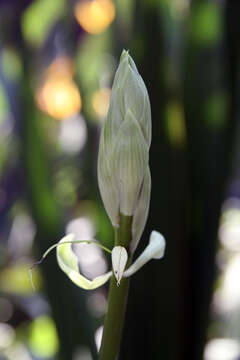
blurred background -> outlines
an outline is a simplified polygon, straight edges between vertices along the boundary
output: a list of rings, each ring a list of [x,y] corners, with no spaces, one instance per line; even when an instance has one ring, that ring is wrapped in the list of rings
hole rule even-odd
[[[145,247],[152,229],[160,230],[167,239],[166,257],[160,262],[151,262],[132,277],[120,359],[209,360],[240,360],[240,40],[240,2],[236,0],[23,0],[0,0],[0,360],[95,360],[101,339],[103,319],[107,301],[107,286],[90,292],[79,289],[59,270],[54,252],[33,272],[34,291],[29,280],[28,269],[53,244],[68,232],[76,233],[78,239],[97,239],[110,248],[113,243],[113,233],[98,192],[96,166],[100,130],[107,112],[112,82],[122,49],[129,49],[148,88],[152,110],[153,136],[150,154],[150,165],[152,176],[152,195],[148,222],[136,255]],[[82,272],[90,278],[105,272],[109,265],[109,258],[93,245],[78,245],[76,250]]]

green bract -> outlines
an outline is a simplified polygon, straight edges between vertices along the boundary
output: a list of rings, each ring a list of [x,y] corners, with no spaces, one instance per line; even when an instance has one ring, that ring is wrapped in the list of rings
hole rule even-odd
[[[148,163],[148,156],[151,139],[151,114],[149,98],[145,85],[130,55],[124,50],[121,56],[120,63],[115,76],[111,94],[109,110],[101,134],[98,161],[98,181],[100,190],[104,205],[113,226],[118,227],[120,213],[126,216],[133,216],[132,237],[132,241],[130,245],[130,251],[134,251],[143,231],[148,213],[150,196],[151,182],[150,173]]]

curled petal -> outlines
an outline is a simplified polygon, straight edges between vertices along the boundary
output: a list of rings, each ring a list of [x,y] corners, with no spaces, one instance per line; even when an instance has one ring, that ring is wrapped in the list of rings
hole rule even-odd
[[[124,277],[128,277],[132,275],[150,260],[153,259],[160,259],[164,256],[165,248],[165,240],[163,236],[158,232],[153,230],[150,236],[150,240],[148,245],[143,252],[135,261],[123,274]]]
[[[73,241],[74,237],[73,233],[62,238],[59,244],[63,243],[62,245],[57,247],[57,260],[60,267],[73,282],[78,286],[86,290],[90,290],[95,289],[99,287],[108,281],[112,274],[112,271],[109,272],[97,277],[92,280],[88,279],[81,274],[78,267],[78,261],[76,256],[72,250],[71,243],[66,243],[66,241]]]

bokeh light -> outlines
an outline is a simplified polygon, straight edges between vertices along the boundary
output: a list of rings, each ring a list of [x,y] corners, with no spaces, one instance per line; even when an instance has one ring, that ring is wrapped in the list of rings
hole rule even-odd
[[[236,254],[235,256],[232,256],[226,267],[226,269],[223,275],[223,281],[222,285],[219,290],[215,294],[215,303],[218,309],[223,312],[223,313],[227,311],[231,311],[240,306],[240,284],[239,280],[240,274],[240,255]]]
[[[100,290],[99,290],[89,294],[87,301],[87,304],[90,311],[94,316],[98,318],[103,316],[105,314],[107,306],[107,302],[106,297],[102,291]]]
[[[82,104],[80,93],[78,88],[73,78],[74,71],[73,66],[71,59],[63,57],[61,57],[54,60],[45,73],[45,78],[42,85],[37,91],[36,96],[36,100],[38,105],[40,109],[44,111],[51,116],[57,119],[64,119],[77,114],[81,110]]]
[[[9,253],[14,256],[25,255],[31,248],[35,234],[36,230],[35,225],[32,220],[28,215],[24,213],[20,213],[15,216],[10,232],[8,240],[8,247]],[[24,234],[24,236],[21,235]]]
[[[95,333],[95,340],[96,346],[99,351],[101,343],[103,332],[103,326],[102,326],[98,328]]]
[[[221,9],[217,2],[212,1],[210,2],[199,2],[195,8],[194,6],[191,20],[192,20],[190,28],[190,32],[191,40],[195,43],[209,45],[214,42],[218,41],[221,35],[222,29]]]
[[[63,151],[70,154],[74,154],[80,152],[84,146],[87,140],[87,128],[85,120],[82,115],[77,115],[69,118],[68,121],[64,121],[61,123],[59,137],[59,143]]]
[[[8,324],[4,323],[0,323],[0,350],[8,347],[11,345],[15,337],[15,332],[13,328]]]
[[[167,104],[166,111],[166,128],[169,141],[171,145],[175,147],[180,148],[184,146],[186,141],[186,132],[183,106],[180,102],[172,101]]]
[[[13,294],[17,293],[23,295],[32,294],[33,289],[30,280],[28,270],[32,265],[29,261],[28,263],[22,259],[22,261],[16,262],[3,269],[0,274],[0,286],[1,290]],[[41,277],[38,268],[35,268],[33,274],[33,282],[38,289],[41,285]]]
[[[240,345],[238,341],[236,340],[225,338],[220,338],[218,339],[213,339],[208,342],[205,348],[204,356],[204,360],[237,360],[239,359],[240,351]]]
[[[77,20],[84,30],[91,34],[98,34],[102,32],[111,24],[114,19],[115,15],[115,8],[113,2],[110,0],[84,0],[82,1],[78,1],[75,7],[75,15]]]
[[[56,21],[64,12],[66,0],[35,0],[28,6],[23,15],[21,24],[24,37],[28,43],[32,45],[32,46],[41,45],[46,37],[54,21]]]
[[[92,358],[90,350],[85,346],[81,346],[74,352],[73,357],[73,359],[71,360],[91,360],[94,358]]]
[[[31,325],[29,343],[31,350],[35,356],[42,358],[49,358],[55,355],[58,349],[58,340],[55,325],[51,318],[47,316],[40,316],[33,321]]]
[[[6,356],[7,360],[32,360],[32,358],[26,346],[25,346],[19,341],[15,342],[13,344],[3,351],[4,355]]]
[[[240,199],[236,198],[228,198],[224,203],[222,208],[222,212],[219,230],[218,234],[221,242],[223,246],[227,249],[231,251],[240,251]]]
[[[108,108],[109,108],[110,96],[111,92],[110,88],[102,88],[94,93],[93,95],[92,102],[93,108],[96,113],[100,118],[104,119],[107,114]]]
[[[107,266],[106,261],[102,253],[102,251],[98,246],[94,244],[89,244],[81,243],[74,246],[74,250],[78,258],[82,273],[86,276],[91,279],[106,272],[107,270]],[[66,228],[66,233],[74,233],[76,237],[76,240],[94,240],[95,234],[95,227],[93,223],[90,218],[84,217],[80,217],[69,222]]]
[[[41,90],[38,99],[38,103],[42,109],[46,112],[51,116],[57,119],[62,119],[73,115],[80,111],[81,105],[81,100],[77,86],[69,79],[48,79]]]

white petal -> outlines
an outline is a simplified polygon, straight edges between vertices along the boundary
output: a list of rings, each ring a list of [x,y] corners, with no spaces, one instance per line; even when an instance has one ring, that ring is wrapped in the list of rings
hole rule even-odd
[[[123,275],[128,258],[128,256],[127,252],[125,248],[121,246],[115,246],[112,251],[112,263],[114,274],[116,278],[118,286],[119,284],[120,286],[120,282]]]
[[[150,238],[149,244],[148,245],[143,252],[135,261],[123,274],[124,277],[128,277],[132,275],[146,263],[150,260],[153,259],[160,259],[164,256],[165,246],[165,240],[163,236],[158,232],[156,231],[152,231]]]
[[[149,245],[151,245],[154,250],[153,255],[153,259],[161,259],[164,255],[166,243],[165,239],[163,236],[163,235],[156,231],[152,231],[150,238]]]
[[[57,247],[57,260],[60,267],[73,282],[78,286],[86,290],[94,289],[99,287],[108,281],[112,274],[112,271],[109,272],[97,277],[92,280],[90,280],[85,277],[79,272],[78,265],[78,261],[76,256],[72,250],[71,243],[65,243]],[[73,241],[74,237],[74,234],[69,234],[60,240],[59,244],[68,241]]]

